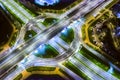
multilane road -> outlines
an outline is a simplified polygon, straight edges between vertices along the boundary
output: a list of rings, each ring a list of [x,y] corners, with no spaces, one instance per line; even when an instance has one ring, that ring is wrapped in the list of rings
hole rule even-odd
[[[105,1],[106,0],[96,0],[94,1],[90,0],[88,1],[84,4],[85,5],[77,9],[79,11],[74,15],[73,16],[69,15],[61,20],[60,23],[54,25],[53,27],[48,29],[44,31],[39,35],[35,36],[34,39],[31,40],[25,44],[24,44],[14,51],[12,52],[11,56],[9,56],[0,60],[0,66],[1,64],[0,69],[0,74],[4,74],[2,73],[6,70],[8,70],[8,66],[11,67],[12,67],[12,65],[16,64],[20,61],[27,55],[35,49],[41,44],[45,43],[50,39],[56,35],[56,34],[60,32],[66,27],[63,26],[67,26],[69,25],[71,20],[73,20],[78,19],[82,17],[89,12]],[[54,26],[57,26],[57,28],[55,27]],[[80,24],[80,23],[81,22],[77,23]],[[15,61],[14,62],[14,63],[11,62]],[[61,24],[64,23],[66,24]],[[44,35],[44,39],[43,37]],[[40,39],[41,38],[43,39]]]

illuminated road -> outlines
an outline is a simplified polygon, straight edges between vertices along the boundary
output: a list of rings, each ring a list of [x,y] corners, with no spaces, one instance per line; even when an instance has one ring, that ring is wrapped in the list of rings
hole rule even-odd
[[[17,4],[14,0],[0,0],[0,2],[4,4],[11,12],[11,13],[19,19],[24,23],[27,23],[29,19],[32,19],[33,17],[33,15],[28,12],[22,7]]]
[[[95,80],[97,79],[98,80],[104,79],[103,78],[94,72],[82,63],[75,58],[76,57],[72,57],[68,60],[71,62],[72,62],[72,64],[76,66],[79,70],[86,74],[90,79]]]
[[[97,66],[92,62],[85,57],[79,53],[76,53],[75,56],[77,60],[79,60],[87,66],[89,66],[87,67],[93,70],[93,72],[94,72],[100,75],[102,76],[100,77],[102,77],[107,80],[107,79],[110,80],[110,79],[113,80],[117,80],[117,78],[116,78],[110,74],[99,67]]]
[[[93,49],[93,48],[90,47],[86,44],[84,42],[81,37],[80,41],[83,46],[88,50],[99,58],[101,59],[110,65],[112,65],[112,68],[113,66],[116,70],[120,71],[120,69],[115,65],[111,63],[113,62],[111,62],[101,54]],[[82,30],[80,26],[80,34],[82,34],[81,31],[82,33],[81,29]],[[82,36],[83,35],[79,36],[82,37]],[[109,1],[109,3],[110,3],[110,2]],[[108,3],[107,2],[107,4],[108,4]]]
[[[96,1],[88,0],[90,1],[86,2],[85,6],[78,8],[78,13],[77,13],[73,16],[69,15],[62,20],[61,21],[60,23],[53,25],[55,26],[51,28],[46,30],[47,31],[42,32],[41,34],[34,37],[35,38],[31,40],[25,44],[24,44],[20,47],[11,53],[13,54],[8,57],[4,58],[0,60],[1,63],[0,64],[1,65],[0,68],[0,74],[3,74],[4,71],[8,69],[8,67],[10,67],[14,65],[15,64],[16,64],[21,60],[27,55],[35,49],[41,44],[45,43],[50,39],[55,36],[55,35],[63,30],[64,27],[65,29],[65,25],[67,27],[70,23],[71,20],[75,20],[82,17],[89,12],[105,1],[106,0],[94,0]],[[28,18],[25,16],[21,16],[20,19],[22,20],[23,17],[25,17],[27,18],[23,20],[25,20],[24,22],[26,22],[29,20],[26,20]],[[12,8],[15,9],[13,4],[11,7],[10,5],[8,6],[11,10]],[[15,14],[17,14],[17,16],[20,16],[16,13],[17,11],[16,9]],[[7,5],[6,2],[3,1],[3,3]],[[59,59],[63,60],[61,59],[65,57],[62,57],[60,58]],[[79,22],[78,24],[80,24]],[[14,60],[14,64],[13,62]],[[63,24],[64,23],[66,24]],[[72,53],[72,50],[71,51]]]
[[[83,79],[79,76],[66,67],[62,65],[59,65],[61,69],[62,69],[72,77],[76,80],[85,80]]]

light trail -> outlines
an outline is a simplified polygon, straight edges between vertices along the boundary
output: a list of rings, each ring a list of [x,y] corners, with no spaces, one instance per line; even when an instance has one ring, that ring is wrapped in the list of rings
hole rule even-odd
[[[82,63],[75,58],[73,57],[72,57],[68,59],[70,60],[68,61],[73,62],[71,63],[75,66],[81,71],[87,75],[90,79],[95,80],[97,79],[98,80],[104,79],[98,75],[88,68]]]
[[[59,65],[61,69],[62,69],[71,76],[73,77],[71,78],[74,78],[76,80],[85,80],[83,79],[79,76],[66,67],[61,64]]]
[[[7,1],[11,4],[9,5],[13,5],[15,9],[16,9],[26,16],[28,19],[32,19],[33,17],[30,13],[26,11],[23,7],[19,5],[13,0],[5,0]]]
[[[10,3],[3,0],[1,1],[4,5],[4,7],[5,5],[7,9],[10,10],[11,13],[21,20],[24,24],[28,22],[29,19],[22,13],[20,12],[22,11],[17,10],[13,5],[9,4]]]
[[[82,62],[87,66],[98,74],[102,76],[103,77],[105,78],[103,79],[108,79],[111,80],[109,79],[116,80],[117,80],[117,78],[113,76],[99,67],[97,66],[92,62],[85,57],[79,53],[77,53],[76,52],[75,57]]]
[[[82,17],[89,12],[105,1],[106,0],[101,0],[97,1],[98,0],[94,1],[90,1],[92,2],[88,1],[87,5],[88,4],[87,6],[80,8],[79,7],[79,12],[73,16],[69,17],[65,17],[64,19],[60,21],[60,23],[53,25],[55,26],[44,31],[38,35],[34,37],[35,38],[29,41],[25,44],[24,44],[14,51],[11,53],[17,55],[13,58],[10,58],[10,60],[6,62],[5,60],[2,61],[5,61],[3,65],[1,67],[0,65],[0,70],[3,69],[5,69],[8,63],[17,58],[20,58],[22,54],[24,56],[26,56],[27,55],[35,49],[41,44],[45,43],[46,42],[53,37],[58,33],[65,28],[65,26],[69,24],[71,20],[74,20]],[[62,57],[58,57],[58,59],[62,59],[61,60],[69,56],[60,56]],[[13,12],[15,8],[12,6],[12,8],[10,7],[8,8],[12,11],[13,9]],[[4,4],[7,2],[3,2]],[[22,19],[21,17],[18,18]],[[27,22],[27,21],[28,20],[24,21]],[[72,52],[72,50],[69,51]],[[15,62],[18,63],[18,62],[19,61]],[[10,6],[9,3],[8,5]],[[19,16],[17,13],[16,14]],[[24,17],[26,17],[25,15]],[[24,58],[23,56],[22,58]],[[90,4],[91,3],[93,4]],[[66,24],[63,24],[64,23]]]

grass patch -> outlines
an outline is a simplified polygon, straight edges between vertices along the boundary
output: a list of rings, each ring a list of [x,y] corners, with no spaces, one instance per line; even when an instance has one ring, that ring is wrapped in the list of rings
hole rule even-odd
[[[28,72],[37,71],[53,71],[57,68],[53,67],[45,67],[38,66],[34,67],[31,67],[25,70]]]
[[[18,33],[16,31],[15,34],[14,32],[11,40],[9,44],[9,46],[13,46],[15,43]]]
[[[23,76],[22,73],[20,74],[14,79],[12,80],[21,80],[22,76]]]
[[[74,32],[72,28],[66,28],[68,29],[64,29],[61,33],[60,38],[62,39],[69,44],[73,41],[74,37]]]
[[[85,48],[83,46],[79,52],[81,54],[87,58],[95,64],[100,67],[106,71],[108,71],[109,67],[109,65],[108,64],[104,62],[92,53]]]
[[[43,58],[51,58],[55,57],[60,53],[58,51],[48,44],[44,44],[46,45],[43,45],[41,49],[38,49],[38,52],[34,54],[35,56]]]
[[[33,37],[38,33],[34,32],[36,31],[30,30],[26,32],[24,39],[26,41]]]
[[[47,27],[57,22],[59,20],[55,18],[47,18],[41,23]]]
[[[86,38],[85,31],[86,26],[84,24],[81,29],[83,30],[81,30],[82,32],[82,36],[83,42]]]
[[[82,78],[86,80],[92,80],[86,75],[84,75],[86,74],[81,71],[69,61],[66,62],[62,64],[65,66],[78,75]]]
[[[105,8],[109,9],[110,8],[116,3],[120,0],[114,0],[109,4],[105,7]]]

